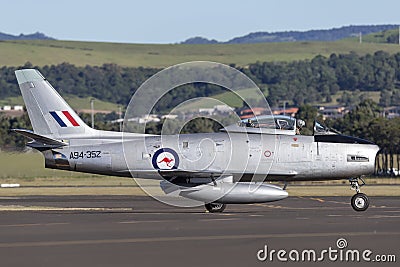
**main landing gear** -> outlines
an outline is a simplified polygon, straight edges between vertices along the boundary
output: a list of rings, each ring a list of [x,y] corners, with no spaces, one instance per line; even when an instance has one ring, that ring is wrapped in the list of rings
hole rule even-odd
[[[206,203],[205,206],[206,210],[211,213],[215,213],[219,212],[219,213],[223,212],[226,207],[226,204],[224,204],[212,202],[213,203]]]
[[[360,211],[364,211],[368,209],[369,205],[369,201],[368,196],[360,192],[360,190],[361,186],[365,185],[365,181],[361,178],[351,178],[349,180],[351,188],[352,189],[356,191],[356,193],[351,199],[351,205],[354,210],[359,212]],[[359,183],[359,179],[361,182],[363,183]]]

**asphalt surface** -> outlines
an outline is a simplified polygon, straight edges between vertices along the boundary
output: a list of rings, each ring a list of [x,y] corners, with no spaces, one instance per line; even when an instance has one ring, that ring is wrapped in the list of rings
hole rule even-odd
[[[307,249],[313,249],[318,253],[330,247],[339,251],[337,244],[338,238],[344,238],[348,245],[340,251],[356,249],[362,252],[367,249],[373,251],[369,259],[374,260],[376,255],[395,255],[397,263],[361,262],[330,261],[326,253],[322,263],[326,265],[365,266],[396,266],[400,260],[400,197],[372,197],[370,209],[359,214],[351,209],[348,197],[321,197],[309,198],[290,197],[282,201],[272,203],[249,205],[229,205],[223,214],[204,213],[204,208],[178,208],[165,205],[146,197],[112,196],[91,196],[57,197],[0,197],[0,266],[188,266],[274,266],[278,265],[305,266],[320,266],[321,263],[298,262],[288,259],[289,262],[281,263],[273,253],[273,260],[259,261],[256,254],[267,245],[268,251],[284,249],[288,252],[295,249],[301,252]],[[21,211],[10,211],[17,207]]]

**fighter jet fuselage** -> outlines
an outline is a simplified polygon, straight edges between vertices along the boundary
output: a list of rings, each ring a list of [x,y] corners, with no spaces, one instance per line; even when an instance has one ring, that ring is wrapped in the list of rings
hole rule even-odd
[[[166,195],[176,191],[182,197],[206,203],[206,209],[212,212],[222,211],[227,203],[255,203],[281,200],[288,196],[286,189],[265,182],[274,181],[286,182],[291,181],[349,179],[352,187],[357,191],[352,200],[352,205],[355,210],[362,211],[368,207],[368,198],[359,191],[358,177],[372,172],[379,147],[368,141],[331,132],[317,123],[314,125],[315,132],[313,136],[305,136],[297,134],[296,119],[284,116],[267,116],[253,119],[223,128],[219,133],[207,133],[167,135],[153,135],[124,132],[112,132],[96,130],[86,125],[49,83],[37,70],[28,69],[16,71],[17,78],[34,131],[15,129],[15,131],[31,139],[27,145],[42,152],[45,158],[45,167],[50,168],[81,172],[159,180],[159,185]]]
[[[335,140],[336,136],[329,136],[322,141],[318,141],[322,136],[281,135],[230,133],[214,133],[188,134],[165,136],[132,136],[128,133],[122,133],[117,136],[107,136],[107,132],[99,131],[98,138],[75,138],[67,140],[69,145],[45,152],[46,167],[51,168],[116,176],[141,177],[161,179],[159,171],[168,170],[190,170],[198,172],[205,171],[218,174],[223,172],[233,176],[233,182],[325,180],[334,180],[360,176],[374,171],[375,156],[378,150],[377,146],[370,143],[355,143],[361,139],[353,139],[347,136],[341,140]],[[130,162],[125,162],[124,153],[127,157]]]

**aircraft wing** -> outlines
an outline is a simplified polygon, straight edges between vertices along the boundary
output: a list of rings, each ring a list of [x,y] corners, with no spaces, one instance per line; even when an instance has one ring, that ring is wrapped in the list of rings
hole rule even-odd
[[[298,173],[296,171],[288,170],[277,170],[273,169],[269,171],[267,177],[268,175],[269,180],[275,180],[273,181],[280,180],[285,180],[288,178],[290,178],[296,176]]]
[[[210,178],[212,177],[216,179],[222,175],[227,176],[231,175],[236,176],[244,176],[248,175],[253,176],[253,173],[239,172],[238,173],[234,172],[229,172],[231,173],[224,172],[217,170],[205,170],[199,171],[181,170],[177,170],[171,169],[173,170],[158,170],[158,173],[165,178],[181,177],[186,178]],[[275,178],[282,177],[282,178],[287,177],[292,177],[297,175],[297,172],[288,170],[283,171],[279,170],[271,170],[266,174],[256,174],[256,176],[266,176]]]
[[[217,178],[221,176],[222,174],[227,175],[232,175],[230,174],[224,173],[220,171],[214,170],[203,170],[199,171],[193,170],[185,170],[179,169],[163,170],[150,169],[148,170],[140,170],[122,171],[131,173],[133,177],[142,178],[151,178],[156,179],[155,176],[158,175],[162,178],[166,179],[177,178],[208,178],[208,179],[212,177]]]
[[[66,143],[50,138],[40,135],[36,134],[33,132],[29,130],[23,129],[12,129],[12,131],[22,135],[29,138],[33,140],[26,145],[39,150],[44,150],[56,148],[68,145]]]
[[[208,178],[212,177],[217,178],[223,174],[226,175],[230,175],[228,172],[228,174],[218,170],[203,170],[199,171],[193,170],[186,170],[173,169],[169,170],[158,170],[158,173],[162,176],[166,178],[180,177],[185,178]]]
[[[213,169],[205,170],[186,170],[180,169],[160,170],[156,170],[152,169],[150,170],[132,170],[130,173],[135,177],[142,178],[150,178],[156,176],[156,174],[159,174],[160,178],[168,179],[185,178],[194,178],[203,179],[209,182],[209,179],[213,178],[217,179],[222,176],[248,177],[249,181],[251,181],[254,175],[253,173],[237,172],[229,172],[229,173],[218,170],[211,170]],[[271,170],[265,174],[256,174],[255,177],[263,177],[268,176],[267,180],[285,180],[289,178],[293,177],[297,175],[297,171],[283,170]]]

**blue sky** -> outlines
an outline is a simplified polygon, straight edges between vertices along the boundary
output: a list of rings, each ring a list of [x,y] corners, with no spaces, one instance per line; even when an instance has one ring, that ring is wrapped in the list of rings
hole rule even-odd
[[[139,43],[174,43],[182,41],[190,37],[201,36],[223,41],[255,31],[272,31],[325,29],[347,25],[370,24],[400,24],[400,1],[396,0],[333,0],[261,0],[257,1],[253,0],[199,0],[195,1],[183,0],[150,1],[146,0],[137,1],[119,0],[108,1],[76,0],[61,1],[53,0],[0,0],[1,11],[0,22],[0,32],[15,34],[28,33],[39,31],[58,39]]]

